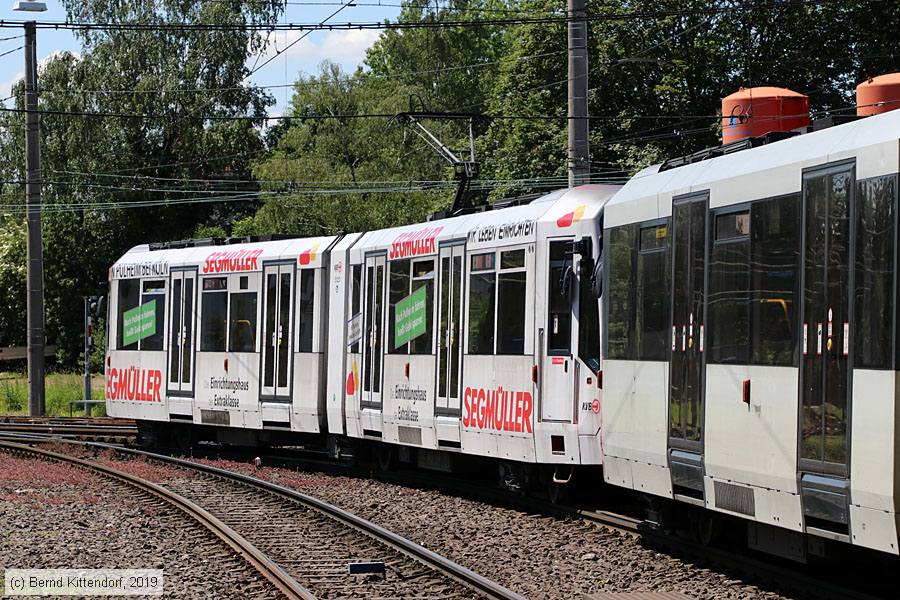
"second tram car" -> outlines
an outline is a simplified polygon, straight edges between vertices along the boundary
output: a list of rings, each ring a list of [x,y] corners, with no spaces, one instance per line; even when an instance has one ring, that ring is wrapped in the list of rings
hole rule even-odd
[[[601,246],[602,208],[619,187],[590,185],[554,193],[515,206],[385,230],[331,237],[212,245],[192,242],[137,246],[111,267],[107,365],[107,408],[109,415],[135,418],[154,435],[186,430],[174,424],[203,426],[221,439],[254,441],[254,435],[287,432],[343,436],[373,441],[387,457],[396,445],[416,449],[416,460],[438,467],[449,465],[449,452],[499,458],[512,464],[558,465],[557,479],[567,480],[573,466],[600,464],[600,344],[599,301],[591,286]]]

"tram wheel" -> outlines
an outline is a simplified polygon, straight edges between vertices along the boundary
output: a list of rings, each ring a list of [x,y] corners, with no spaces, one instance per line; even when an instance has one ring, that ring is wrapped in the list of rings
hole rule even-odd
[[[572,502],[574,495],[574,488],[575,484],[574,479],[574,467],[567,473],[558,473],[555,468],[551,473],[547,485],[547,492],[549,501],[554,504],[566,504]]]
[[[713,545],[717,539],[720,531],[720,524],[718,519],[715,515],[705,511],[693,513],[691,520],[691,530],[696,540],[702,545],[706,547]]]
[[[376,462],[379,471],[384,472],[388,472],[394,470],[396,463],[396,454],[393,447],[387,444],[378,444],[375,454]]]

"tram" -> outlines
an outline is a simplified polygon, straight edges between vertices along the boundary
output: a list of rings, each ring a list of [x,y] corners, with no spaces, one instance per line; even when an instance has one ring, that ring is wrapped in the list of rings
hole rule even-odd
[[[522,201],[518,205],[391,229],[325,237],[267,241],[229,240],[234,243],[182,242],[136,246],[111,267],[106,388],[108,415],[134,418],[153,435],[186,435],[182,425],[199,426],[220,440],[256,442],[281,432],[329,436],[333,448],[344,438],[373,441],[387,461],[396,445],[419,463],[448,470],[453,452],[500,459],[510,464],[548,465],[554,478],[567,481],[574,465],[600,465],[600,345],[599,300],[594,289],[601,241],[602,209],[618,186],[590,185]]]
[[[111,267],[106,368],[107,414],[137,419],[143,436],[189,439],[198,434],[223,442],[264,443],[290,435],[322,439],[335,455],[350,442],[373,447],[385,467],[398,457],[431,468],[451,470],[456,456],[476,456],[496,460],[513,484],[537,473],[557,491],[578,467],[602,465],[602,480],[704,515],[726,515],[747,521],[751,547],[801,560],[817,541],[834,540],[898,555],[898,503],[900,499],[898,342],[898,174],[900,170],[900,113],[888,102],[862,104],[860,116],[814,122],[781,117],[809,107],[787,90],[766,88],[732,98],[723,125],[731,143],[644,169],[622,186],[587,185],[445,219],[384,230],[305,239],[194,241],[136,246]],[[781,110],[765,117],[768,99]]]

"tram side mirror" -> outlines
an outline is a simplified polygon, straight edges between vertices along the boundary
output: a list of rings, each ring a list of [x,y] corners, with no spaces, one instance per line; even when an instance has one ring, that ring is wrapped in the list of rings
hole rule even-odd
[[[586,282],[592,279],[595,268],[593,258],[584,256],[579,260],[578,277],[581,282]]]
[[[593,295],[597,298],[602,297],[603,285],[603,259],[602,255],[596,263],[591,280],[591,286]]]
[[[91,299],[89,303],[89,312],[93,317],[97,318],[101,317],[105,315],[106,296],[98,296]]]
[[[571,282],[574,278],[574,273],[571,264],[567,264],[561,273],[559,283],[559,288],[560,296],[570,299],[570,294],[573,287]]]

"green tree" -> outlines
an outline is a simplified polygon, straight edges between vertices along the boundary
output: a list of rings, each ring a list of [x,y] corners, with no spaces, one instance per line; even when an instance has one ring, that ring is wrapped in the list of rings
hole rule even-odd
[[[290,110],[291,124],[281,135],[271,157],[257,164],[254,173],[264,189],[281,193],[269,197],[255,217],[254,232],[302,235],[321,235],[344,231],[361,231],[421,220],[447,199],[448,193],[404,192],[400,186],[411,180],[442,180],[447,176],[444,164],[417,138],[406,133],[401,126],[384,118],[370,118],[363,115],[393,114],[402,110],[402,97],[380,78],[368,78],[360,72],[346,74],[338,65],[325,63],[317,76],[304,77],[297,83]],[[368,193],[353,192],[355,188],[372,189]],[[303,188],[332,192],[308,192]]]
[[[0,297],[0,347],[26,345],[26,331],[24,317],[26,310],[26,290],[23,284],[26,279],[26,229],[23,221],[18,218],[0,216],[0,290],[4,290]]]
[[[81,56],[65,53],[49,60],[41,69],[41,110],[54,112],[42,115],[41,135],[43,170],[45,277],[48,339],[58,344],[62,364],[75,363],[82,343],[82,296],[97,293],[97,283],[106,279],[108,267],[132,245],[189,237],[199,224],[227,229],[233,221],[252,215],[258,205],[226,192],[252,190],[250,162],[266,151],[259,129],[272,98],[246,82],[248,57],[264,48],[264,36],[238,27],[221,30],[162,30],[151,27],[140,30],[87,30],[79,33],[82,44]],[[69,0],[65,3],[71,20],[96,22],[259,24],[275,22],[283,4],[276,0],[241,2],[188,2],[168,0],[96,1]],[[23,114],[7,113],[0,118],[0,157],[13,181],[24,179]],[[18,108],[23,106],[22,83],[14,88]],[[186,198],[202,198],[210,201],[185,205],[175,201]],[[21,203],[24,197],[21,186],[13,203]],[[216,196],[237,201],[211,201]],[[149,201],[156,206],[133,208]],[[25,286],[23,277],[14,293]],[[81,116],[97,112],[108,116]]]

